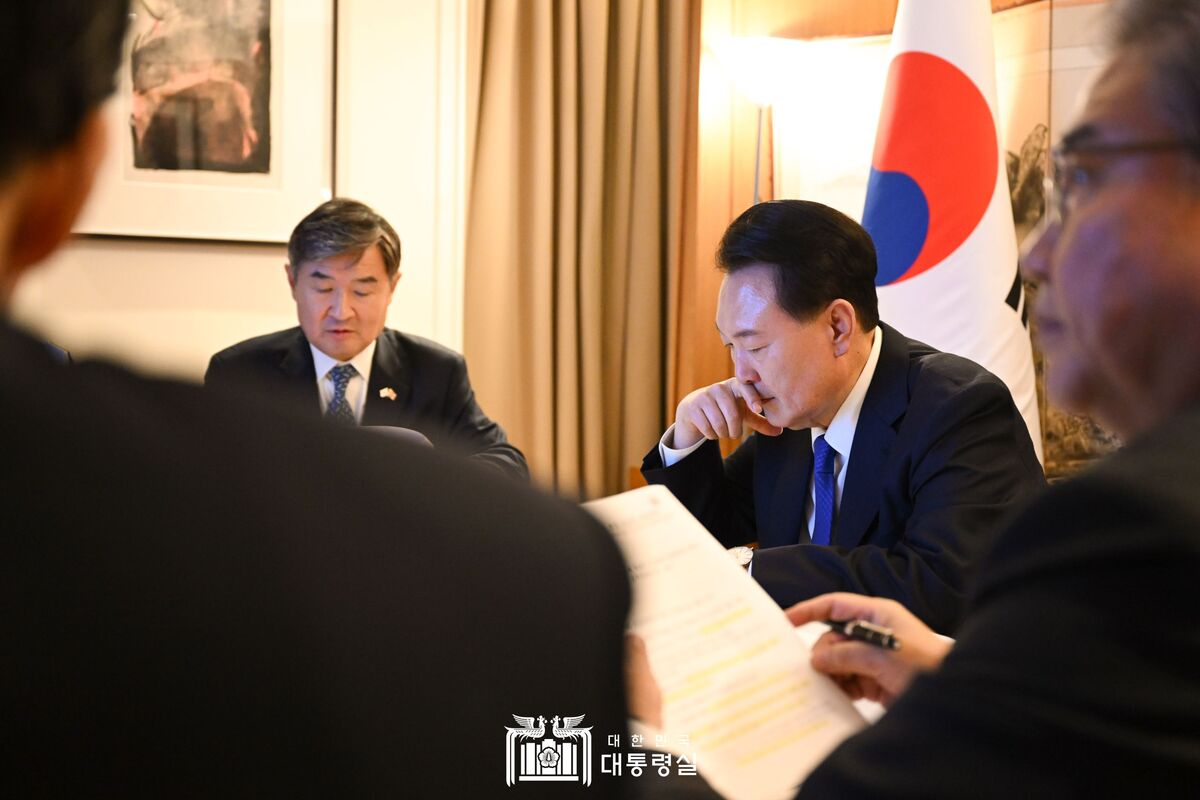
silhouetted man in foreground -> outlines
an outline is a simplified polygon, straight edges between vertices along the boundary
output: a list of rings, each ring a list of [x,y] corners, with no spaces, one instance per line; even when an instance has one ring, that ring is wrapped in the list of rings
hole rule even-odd
[[[146,380],[107,364],[61,365],[42,344],[0,320],[0,438],[4,470],[0,580],[0,693],[7,763],[0,785],[5,796],[407,796],[414,786],[433,786],[444,797],[512,796],[504,780],[504,730],[514,715],[582,715],[598,736],[623,731],[621,652],[629,589],[615,544],[583,512],[434,451],[288,414],[275,407],[229,404],[192,386]],[[127,0],[12,0],[0,29],[0,239],[0,304],[6,308],[20,276],[51,252],[68,233],[105,147],[99,106],[111,92],[129,5]],[[590,789],[568,783],[592,796],[611,794],[616,784],[599,779]]]

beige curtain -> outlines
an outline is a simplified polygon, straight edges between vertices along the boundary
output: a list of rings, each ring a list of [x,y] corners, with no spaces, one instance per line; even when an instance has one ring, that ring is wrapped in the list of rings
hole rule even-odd
[[[467,223],[465,290],[465,351],[481,403],[527,454],[537,481],[564,494],[594,497],[624,489],[629,472],[665,427],[668,333],[675,323],[668,313],[691,231],[698,70],[699,0],[477,0],[471,11],[477,33],[476,78],[468,90],[474,103]]]

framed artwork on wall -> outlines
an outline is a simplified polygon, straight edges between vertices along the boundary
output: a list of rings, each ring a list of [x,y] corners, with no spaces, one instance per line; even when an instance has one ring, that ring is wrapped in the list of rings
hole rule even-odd
[[[332,194],[334,30],[335,0],[140,0],[135,0],[115,96],[105,109],[111,144],[91,199],[75,230],[84,234],[284,243],[298,220]]]

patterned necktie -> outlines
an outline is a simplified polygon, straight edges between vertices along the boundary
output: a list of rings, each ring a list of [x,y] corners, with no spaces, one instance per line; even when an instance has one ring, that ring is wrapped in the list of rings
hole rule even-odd
[[[814,440],[814,480],[815,516],[812,543],[826,545],[830,544],[835,512],[835,491],[834,460],[836,452],[825,440],[824,434]]]
[[[325,413],[325,418],[342,424],[357,425],[357,420],[346,398],[346,389],[351,378],[359,373],[352,364],[341,364],[334,367],[327,373],[333,382],[334,393]]]

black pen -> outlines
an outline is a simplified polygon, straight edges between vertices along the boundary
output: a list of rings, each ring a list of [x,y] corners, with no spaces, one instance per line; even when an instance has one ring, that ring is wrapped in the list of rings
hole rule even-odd
[[[834,621],[829,620],[825,623],[835,631],[851,639],[864,642],[891,650],[897,650],[901,649],[901,643],[896,637],[892,629],[861,620]]]

